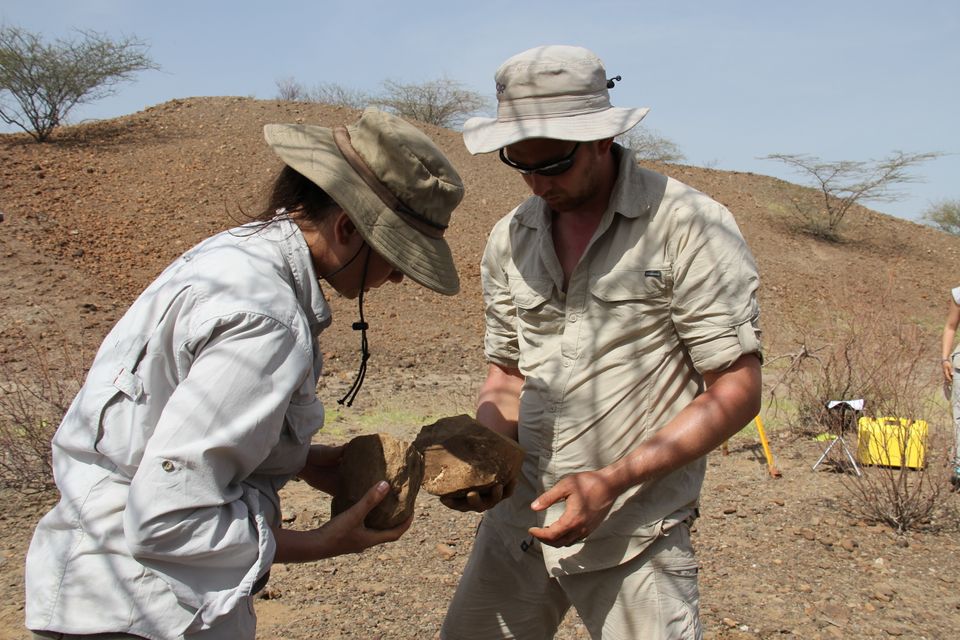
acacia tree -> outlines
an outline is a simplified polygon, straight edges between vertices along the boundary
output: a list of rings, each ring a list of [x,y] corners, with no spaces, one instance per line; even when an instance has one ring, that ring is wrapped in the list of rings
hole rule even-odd
[[[935,227],[941,230],[954,235],[960,235],[960,200],[955,199],[951,200],[942,200],[931,205],[923,214],[923,219]]]
[[[817,204],[796,197],[791,200],[803,230],[825,240],[836,241],[840,239],[840,227],[844,218],[853,206],[864,201],[892,202],[901,198],[903,194],[896,191],[894,187],[907,183],[917,182],[918,178],[910,173],[910,169],[922,162],[936,158],[943,154],[936,152],[912,153],[896,151],[888,157],[877,161],[824,161],[816,157],[802,154],[773,154],[760,158],[783,162],[812,179],[821,196]]]
[[[45,43],[39,35],[14,26],[1,26],[0,31],[0,119],[27,132],[38,142],[44,142],[76,105],[91,102],[114,94],[119,83],[131,80],[135,72],[160,68],[147,56],[145,44],[132,36],[115,40],[92,31],[80,31],[76,39],[58,39],[52,43]],[[13,105],[3,99],[13,97]]]

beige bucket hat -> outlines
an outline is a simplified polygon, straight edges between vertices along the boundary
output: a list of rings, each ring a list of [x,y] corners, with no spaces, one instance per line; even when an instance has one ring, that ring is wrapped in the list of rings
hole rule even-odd
[[[449,246],[443,236],[454,210],[463,198],[464,188],[460,176],[438,147],[422,132],[400,118],[373,108],[367,108],[355,124],[330,128],[315,125],[269,124],[264,127],[265,140],[284,162],[325,190],[349,216],[366,242],[404,275],[421,285],[442,294],[453,295],[459,291],[459,279]]]
[[[581,47],[562,45],[547,45],[527,50],[508,59],[497,71],[495,76],[498,105],[496,118],[474,117],[464,123],[463,134],[466,147],[473,154],[492,152],[519,141],[532,138],[546,138],[584,142],[614,137],[627,131],[639,123],[648,112],[649,108],[616,108],[611,105],[608,90],[614,83],[607,78],[603,63],[593,52]]]

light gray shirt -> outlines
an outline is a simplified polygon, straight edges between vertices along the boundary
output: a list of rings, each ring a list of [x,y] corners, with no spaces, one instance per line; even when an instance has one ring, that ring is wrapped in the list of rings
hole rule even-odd
[[[323,423],[323,409],[315,394],[322,361],[315,336],[330,323],[330,311],[316,280],[309,251],[299,229],[290,221],[277,221],[262,230],[247,226],[218,234],[184,254],[145,290],[105,339],[78,394],[53,439],[53,465],[61,501],[37,526],[26,561],[26,625],[32,629],[82,634],[125,632],[153,639],[190,638],[253,639],[256,634],[251,589],[269,570],[276,546],[270,527],[280,525],[279,489],[304,466],[311,438]]]
[[[619,171],[609,205],[564,292],[563,272],[554,248],[549,207],[540,197],[531,197],[504,218],[492,230],[480,267],[486,308],[485,355],[490,362],[519,369],[525,378],[521,396],[518,440],[527,452],[519,485],[513,496],[488,513],[512,553],[521,554],[530,539],[525,529],[557,521],[565,507],[562,501],[537,514],[528,507],[531,501],[566,475],[604,467],[632,452],[704,390],[702,372],[722,371],[744,354],[760,352],[757,297],[758,275],[755,262],[730,212],[709,197],[675,180],[641,168],[629,152],[615,147],[620,157]],[[623,563],[641,552],[664,527],[692,515],[696,507],[706,465],[702,458],[657,480],[635,487],[617,498],[605,522],[582,543],[566,548],[542,547],[546,567],[553,575],[601,569]]]

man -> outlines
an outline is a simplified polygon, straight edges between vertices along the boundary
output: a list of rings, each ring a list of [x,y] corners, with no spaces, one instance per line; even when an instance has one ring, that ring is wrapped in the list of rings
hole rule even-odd
[[[710,198],[674,180],[641,168],[630,152],[612,141],[642,120],[648,109],[612,108],[604,65],[593,53],[579,47],[547,46],[520,53],[503,64],[496,74],[498,110],[496,119],[473,118],[464,127],[464,142],[472,154],[499,151],[501,160],[519,172],[534,195],[500,221],[489,236],[481,267],[486,313],[485,353],[490,369],[479,396],[477,419],[495,431],[517,439],[527,452],[520,479],[512,494],[486,513],[443,627],[443,638],[550,638],[572,603],[593,638],[699,638],[697,567],[689,539],[705,468],[705,455],[748,423],[759,411],[761,387],[756,265],[729,211]],[[486,496],[473,496],[456,506],[483,512],[510,491],[500,488]]]
[[[951,400],[955,432],[954,467],[951,477],[951,482],[954,488],[960,488],[960,383],[955,376],[955,367],[954,358],[956,354],[953,348],[957,328],[960,323],[960,287],[955,287],[951,292],[947,316],[942,335],[942,356],[941,363],[946,386],[953,389],[949,394]]]

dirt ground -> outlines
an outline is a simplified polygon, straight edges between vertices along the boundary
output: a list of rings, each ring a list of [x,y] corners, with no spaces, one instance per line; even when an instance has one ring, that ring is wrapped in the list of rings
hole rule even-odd
[[[266,122],[346,123],[358,114],[345,109],[233,98],[176,100],[121,119],[66,129],[55,144],[35,145],[22,136],[0,135],[0,364],[18,374],[31,372],[30,343],[44,345],[64,337],[89,359],[104,334],[142,288],[177,254],[256,207],[259,190],[279,166],[261,140],[260,128]],[[728,455],[712,452],[694,538],[701,562],[701,614],[708,638],[955,638],[960,627],[960,533],[945,519],[928,530],[899,536],[848,511],[843,474],[811,469],[823,445],[792,437],[768,419],[772,451],[783,477],[770,478],[754,431],[731,440]],[[761,266],[763,323],[768,354],[790,352],[798,338],[810,336],[838,305],[867,304],[882,290],[887,312],[900,314],[935,332],[955,276],[942,266],[959,262],[958,239],[866,210],[856,210],[848,242],[830,246],[788,233],[777,197],[781,182],[761,176],[676,166],[663,169],[714,196],[732,209]],[[523,185],[494,158],[467,156],[456,133],[428,128],[462,173],[469,192],[449,236],[461,274],[463,294],[446,299],[407,283],[374,292],[366,310],[373,354],[365,386],[353,408],[334,411],[318,439],[341,443],[358,434],[382,430],[412,439],[420,426],[440,416],[471,411],[483,370],[478,262],[484,239],[493,222],[524,196]],[[277,567],[257,604],[261,638],[434,638],[469,551],[479,516],[449,511],[425,493],[418,500],[414,526],[400,541],[353,555],[302,566]],[[0,576],[6,595],[0,602],[0,640],[23,637],[23,558],[34,524],[54,498],[2,488]],[[330,408],[351,383],[358,360],[359,337],[348,329],[355,313],[353,304],[333,297],[335,325],[321,336],[327,367],[319,393]],[[284,517],[290,527],[314,527],[328,518],[329,500],[299,482],[284,490]],[[588,637],[572,612],[556,637],[566,639]],[[947,510],[960,510],[956,493],[943,502]],[[931,362],[936,362],[938,345],[931,344]]]

